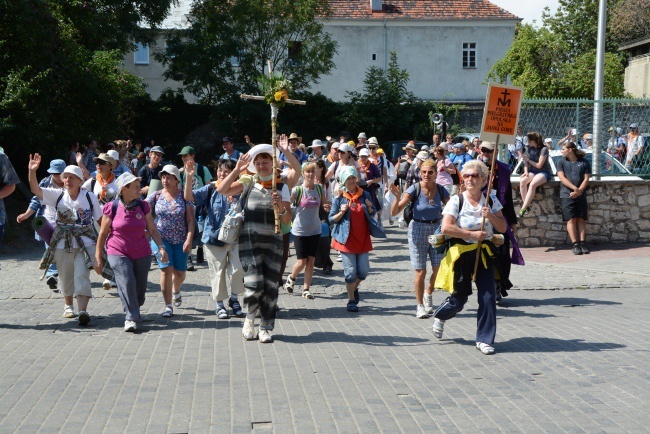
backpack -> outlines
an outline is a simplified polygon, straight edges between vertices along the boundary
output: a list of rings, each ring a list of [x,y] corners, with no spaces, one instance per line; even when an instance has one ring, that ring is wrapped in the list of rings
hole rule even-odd
[[[118,197],[116,199],[112,201],[112,202],[111,214],[110,217],[112,221],[115,217],[117,210],[119,202],[119,201]],[[138,200],[137,206],[139,206],[142,211],[143,214],[146,215],[145,210],[144,203],[143,205],[142,200]]]
[[[407,159],[403,161],[399,162],[397,169],[397,178],[405,180],[407,176],[409,170],[411,166],[411,162],[410,164]]]
[[[406,206],[403,211],[403,218],[407,225],[408,225],[413,218],[413,203],[419,198],[421,191],[421,185],[418,181],[414,186],[415,197],[412,197],[408,204]],[[437,193],[440,198],[442,204],[443,195],[442,191],[443,187],[437,184],[436,183],[437,189]]]
[[[86,190],[86,197],[90,207],[91,217],[93,214],[94,207],[90,197],[90,192]],[[58,206],[64,195],[65,191],[65,190],[61,192],[61,193],[57,199],[54,207],[55,211],[58,209]]]
[[[301,185],[297,187],[296,188],[296,197],[294,201],[293,206],[296,207],[300,204],[301,199],[303,195],[303,186]],[[324,194],[323,187],[322,185],[316,184],[315,183],[315,188],[317,191],[322,206],[322,199]]]

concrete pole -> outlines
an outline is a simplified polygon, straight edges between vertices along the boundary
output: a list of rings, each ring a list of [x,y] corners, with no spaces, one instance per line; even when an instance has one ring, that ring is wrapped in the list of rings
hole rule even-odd
[[[607,0],[599,0],[598,30],[597,39],[596,73],[595,78],[594,106],[593,123],[593,134],[594,138],[592,167],[592,171],[596,180],[600,179],[602,140],[602,117],[603,109],[602,105],[604,82],[605,43],[606,26],[607,18]]]

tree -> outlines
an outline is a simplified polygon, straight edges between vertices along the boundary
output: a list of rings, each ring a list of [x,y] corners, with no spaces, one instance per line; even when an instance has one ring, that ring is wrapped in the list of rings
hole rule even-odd
[[[343,116],[347,128],[352,131],[372,131],[377,137],[384,138],[398,134],[404,137],[410,137],[414,133],[408,129],[413,119],[413,111],[410,106],[415,100],[414,95],[406,89],[410,77],[407,71],[399,68],[396,52],[390,52],[390,62],[386,71],[377,67],[371,67],[367,70],[362,94],[355,91],[346,93],[349,100],[346,111]]]
[[[74,137],[78,140],[89,135],[109,137],[127,132],[134,115],[132,108],[137,99],[147,98],[142,81],[123,69],[122,58],[142,32],[138,24],[142,22],[154,25],[162,20],[170,8],[167,0],[146,0],[127,2],[115,0],[95,1],[69,0],[65,1],[33,0],[13,1],[3,0],[0,4],[0,42],[2,61],[0,65],[0,140],[9,151],[22,144],[21,150],[45,151],[53,144],[61,146]]]
[[[610,26],[612,33],[621,43],[628,42],[645,37],[650,36],[650,30],[648,30],[648,24],[650,21],[650,9],[647,0],[620,0],[611,12],[610,19]]]
[[[170,32],[166,38],[166,49],[158,52],[155,56],[166,65],[165,77],[182,83],[186,91],[198,96],[202,103],[215,104],[241,92],[251,93],[260,91],[259,83],[254,79],[266,71],[268,60],[275,72],[279,72],[291,80],[295,91],[305,90],[311,83],[317,83],[320,76],[332,68],[337,46],[329,34],[323,32],[323,26],[316,18],[330,16],[330,6],[327,0],[207,0],[193,5],[190,19],[191,25],[187,30]]]
[[[495,63],[485,81],[509,82],[525,88],[525,98],[593,98],[594,94],[595,64],[597,40],[598,0],[560,0],[560,5],[555,15],[551,16],[547,9],[543,15],[543,25],[539,29],[529,25],[518,25],[512,45],[504,57]],[[609,97],[622,97],[624,93],[623,81],[624,77],[623,55],[618,52],[616,38],[608,32],[606,43],[604,96]],[[609,0],[610,7],[614,7],[619,0]]]

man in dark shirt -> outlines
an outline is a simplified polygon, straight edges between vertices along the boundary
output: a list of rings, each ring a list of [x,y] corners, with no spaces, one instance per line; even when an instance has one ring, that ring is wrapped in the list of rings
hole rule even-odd
[[[567,222],[567,230],[573,244],[573,255],[589,254],[589,251],[585,245],[586,233],[586,221],[588,217],[588,206],[586,196],[586,190],[591,172],[591,165],[584,157],[584,151],[577,148],[575,143],[569,142],[562,146],[562,154],[564,158],[560,159],[557,164],[557,175],[561,182],[560,192],[563,220]]]
[[[164,152],[160,146],[154,146],[149,153],[149,163],[141,168],[138,175],[140,178],[141,195],[145,197],[149,195],[149,188],[152,180],[160,180],[159,173],[163,169],[162,159]]]

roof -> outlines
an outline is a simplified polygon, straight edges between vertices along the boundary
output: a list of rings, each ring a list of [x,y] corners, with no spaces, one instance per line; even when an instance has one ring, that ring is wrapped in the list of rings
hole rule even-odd
[[[424,19],[447,20],[483,20],[506,19],[519,19],[517,16],[485,0],[382,0],[382,11],[372,12],[370,6],[370,0],[331,0],[332,14],[331,18],[366,19]]]
[[[507,19],[519,19],[517,16],[491,3],[487,0],[382,0],[382,12],[371,12],[370,5],[370,0],[331,0],[332,14],[331,19],[343,18],[348,19],[421,19],[444,20],[484,20]],[[159,28],[164,29],[174,29],[187,28],[189,24],[186,17],[190,14],[194,0],[178,0],[172,6],[169,14]]]

